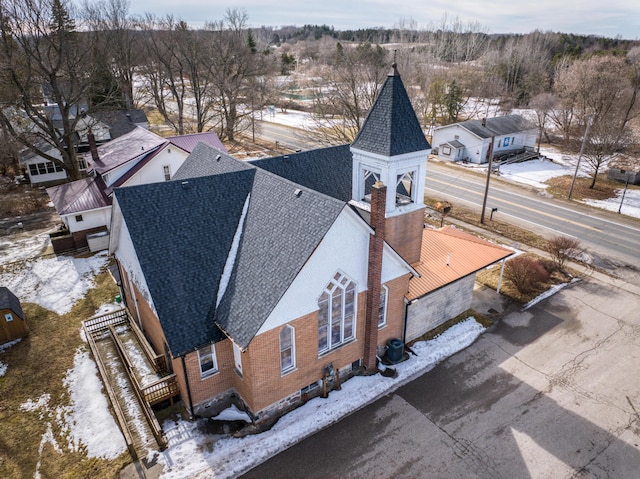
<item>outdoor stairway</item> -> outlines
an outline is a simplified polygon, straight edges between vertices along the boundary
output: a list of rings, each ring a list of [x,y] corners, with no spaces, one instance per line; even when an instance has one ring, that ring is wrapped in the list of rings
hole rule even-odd
[[[93,317],[83,322],[83,328],[95,359],[115,414],[128,446],[129,450],[134,458],[144,459],[150,451],[165,448],[166,442],[163,432],[156,418],[151,406],[167,399],[172,400],[179,392],[174,374],[166,374],[166,362],[164,356],[156,355],[125,308]]]
[[[502,155],[495,155],[493,161],[492,170],[499,170],[500,166],[505,166],[510,164],[522,162],[530,160],[535,158],[540,157],[540,153],[534,151],[526,150],[518,153],[514,153]]]

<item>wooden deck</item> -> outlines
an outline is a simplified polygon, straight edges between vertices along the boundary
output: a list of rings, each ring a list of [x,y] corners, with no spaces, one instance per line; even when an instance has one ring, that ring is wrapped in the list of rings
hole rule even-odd
[[[83,328],[97,364],[114,411],[132,456],[142,459],[146,456],[149,450],[163,449],[167,446],[164,434],[156,418],[151,406],[168,399],[172,401],[178,395],[179,391],[175,375],[167,373],[165,357],[155,353],[125,308],[94,317],[83,322]]]

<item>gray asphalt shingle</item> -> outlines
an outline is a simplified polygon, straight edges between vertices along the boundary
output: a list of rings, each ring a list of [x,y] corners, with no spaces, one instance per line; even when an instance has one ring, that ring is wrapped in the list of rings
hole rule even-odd
[[[352,145],[355,148],[389,157],[426,150],[431,148],[423,132],[395,65],[386,80],[376,100]]]

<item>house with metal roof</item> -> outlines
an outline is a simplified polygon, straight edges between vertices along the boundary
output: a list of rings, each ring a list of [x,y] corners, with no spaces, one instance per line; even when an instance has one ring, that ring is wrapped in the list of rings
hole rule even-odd
[[[470,120],[434,128],[432,143],[437,151],[438,158],[451,161],[465,161],[479,164],[487,162],[490,156],[495,158],[535,149],[537,130],[535,126],[520,115],[515,114],[491,118],[485,118],[477,120]]]
[[[127,185],[136,185],[170,180],[189,154],[200,141],[222,150],[226,151],[215,133],[211,132],[163,138],[141,127],[134,127],[131,131],[113,140],[98,146],[94,141],[93,146],[86,158],[88,178],[48,188],[47,191],[65,227],[52,235],[52,243],[56,252],[87,247],[94,251],[107,248],[111,217],[112,192],[114,188]]]
[[[157,353],[164,355],[176,377],[185,406],[193,416],[213,416],[233,402],[249,413],[256,422],[267,422],[314,395],[322,394],[355,374],[376,374],[380,358],[393,362],[389,345],[399,343],[402,359],[408,307],[446,285],[455,284],[446,294],[457,295],[470,283],[457,281],[511,252],[478,255],[474,246],[484,242],[450,233],[439,235],[465,245],[439,247],[436,256],[447,250],[453,255],[446,275],[422,266],[429,263],[431,238],[424,228],[424,192],[427,158],[431,148],[422,131],[395,64],[353,144],[243,162],[210,145],[198,144],[170,181],[114,189],[109,251],[117,262],[125,304]],[[423,327],[420,319],[411,334]],[[461,267],[468,257],[474,261]]]

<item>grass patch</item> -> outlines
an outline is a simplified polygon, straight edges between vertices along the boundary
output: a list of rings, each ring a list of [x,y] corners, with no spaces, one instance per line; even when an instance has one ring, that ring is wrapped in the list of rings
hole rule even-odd
[[[567,275],[559,271],[553,271],[550,276],[548,281],[539,284],[537,288],[525,294],[521,293],[510,281],[503,277],[500,292],[503,295],[521,304],[526,304],[550,288],[558,284],[565,283],[570,279]],[[496,265],[492,267],[478,272],[476,276],[476,281],[492,289],[497,290],[500,275],[500,265]],[[524,253],[525,256],[541,261],[547,261],[539,256],[529,253]]]
[[[577,177],[575,181],[572,193],[572,199],[580,201],[587,200],[604,200],[612,198],[616,198],[618,190],[625,186],[617,181],[607,179],[606,176],[599,175],[599,176],[594,188],[590,188],[592,178],[585,178]],[[558,176],[545,181],[549,186],[546,191],[556,198],[567,199],[573,178],[572,176]]]
[[[67,371],[73,367],[74,356],[78,348],[86,349],[87,345],[82,340],[79,333],[81,321],[93,315],[102,304],[112,302],[119,290],[106,270],[95,278],[96,285],[66,315],[59,315],[32,303],[23,303],[23,308],[30,330],[29,336],[0,354],[0,360],[9,366],[6,375],[0,378],[0,473],[0,477],[16,479],[34,476],[39,461],[39,472],[42,477],[70,478],[116,477],[119,470],[131,460],[127,452],[114,460],[88,458],[82,449],[75,451],[70,448],[67,432],[61,429],[56,420],[56,408],[69,406],[69,395],[63,381]],[[49,407],[44,411],[24,411],[19,407],[28,400],[36,401],[44,394],[50,394]],[[62,452],[57,452],[50,443],[45,443],[40,453],[42,437],[50,423],[56,443]]]

